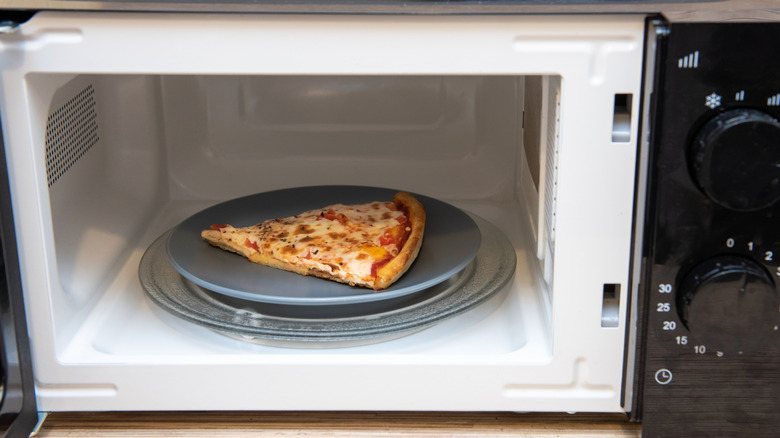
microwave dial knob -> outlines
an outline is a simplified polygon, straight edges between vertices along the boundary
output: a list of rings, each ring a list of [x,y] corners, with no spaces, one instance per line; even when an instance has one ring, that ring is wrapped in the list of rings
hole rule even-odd
[[[771,277],[761,265],[747,258],[738,256],[721,256],[706,261],[694,267],[682,281],[677,297],[677,309],[681,320],[698,342],[706,347],[707,351],[717,351],[727,354],[738,354],[754,352],[767,342],[767,338],[777,338],[780,321],[780,302],[777,291]]]
[[[751,211],[761,209],[775,203],[780,197],[780,122],[767,113],[754,109],[740,108],[727,110],[710,119],[699,129],[694,138],[691,150],[691,171],[701,190],[711,199],[722,206],[737,211]]]

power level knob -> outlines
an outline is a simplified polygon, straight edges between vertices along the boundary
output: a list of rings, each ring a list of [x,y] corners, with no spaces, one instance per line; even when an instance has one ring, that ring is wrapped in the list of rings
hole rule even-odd
[[[693,176],[705,194],[717,203],[732,210],[743,211],[757,210],[773,204],[780,198],[780,122],[767,113],[755,109],[741,108],[724,111],[706,122],[695,135],[691,150],[691,169]]]
[[[684,279],[679,288],[677,308],[681,319],[693,336],[709,350],[740,354],[756,351],[771,338],[777,339],[780,320],[780,300],[772,278],[761,265],[745,257],[737,256],[720,256],[701,263],[693,268]]]

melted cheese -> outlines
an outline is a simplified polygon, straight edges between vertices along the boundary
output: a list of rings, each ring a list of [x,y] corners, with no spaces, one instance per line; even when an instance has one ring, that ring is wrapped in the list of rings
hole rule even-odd
[[[250,252],[259,252],[290,264],[297,264],[342,278],[348,282],[371,281],[375,274],[374,265],[397,255],[400,249],[396,242],[402,243],[402,237],[408,230],[404,213],[392,202],[374,202],[369,204],[349,205],[338,204],[305,212],[293,217],[281,219],[273,219],[251,227],[237,228],[226,226],[219,228],[223,238],[242,243]]]

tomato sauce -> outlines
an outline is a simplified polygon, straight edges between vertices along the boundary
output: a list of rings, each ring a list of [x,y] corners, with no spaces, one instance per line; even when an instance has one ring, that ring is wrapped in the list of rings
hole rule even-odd
[[[253,242],[247,238],[244,243],[245,246],[259,252],[259,248],[257,244],[258,243]]]

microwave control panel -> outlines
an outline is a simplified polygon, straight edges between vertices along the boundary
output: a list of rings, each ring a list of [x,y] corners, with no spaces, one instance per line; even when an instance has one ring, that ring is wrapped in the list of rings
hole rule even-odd
[[[748,24],[690,24],[671,24],[659,41],[659,63],[653,99],[655,114],[651,137],[645,272],[641,303],[645,336],[641,375],[641,414],[644,436],[770,436],[780,430],[780,211],[780,44],[780,23]]]

